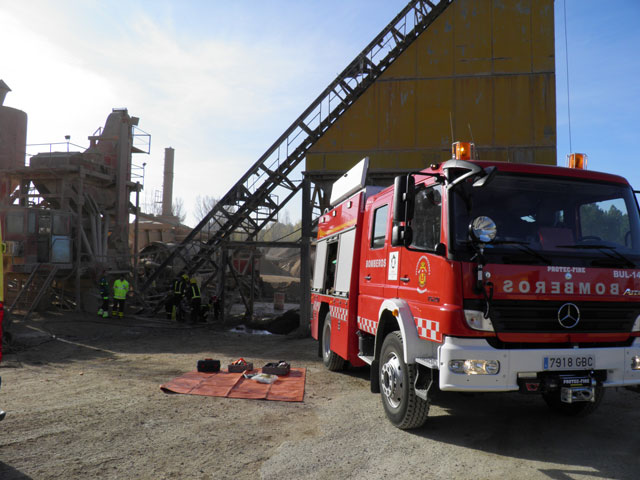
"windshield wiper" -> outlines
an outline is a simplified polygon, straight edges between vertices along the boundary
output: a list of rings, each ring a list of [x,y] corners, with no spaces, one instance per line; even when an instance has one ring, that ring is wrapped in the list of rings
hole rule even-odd
[[[576,244],[574,245],[556,245],[557,248],[586,249],[585,250],[593,249],[598,250],[604,254],[608,257],[612,259],[620,261],[626,266],[631,268],[635,268],[636,264],[630,259],[618,251],[616,247],[613,247],[609,245],[595,244],[588,244],[582,245]]]
[[[489,245],[511,245],[519,247],[520,251],[527,253],[533,257],[539,260],[547,265],[551,265],[551,261],[547,258],[529,246],[529,242],[521,241],[495,240]]]

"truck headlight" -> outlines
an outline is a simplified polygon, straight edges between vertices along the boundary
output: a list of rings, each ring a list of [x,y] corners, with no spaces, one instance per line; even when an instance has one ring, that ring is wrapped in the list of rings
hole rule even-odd
[[[457,373],[471,375],[495,375],[499,373],[500,369],[500,364],[498,360],[463,359],[458,359],[449,361],[449,368],[453,373]]]
[[[480,331],[495,332],[490,318],[485,318],[483,312],[476,310],[464,310],[465,318],[467,324],[471,329]]]
[[[640,315],[638,315],[635,320],[634,324],[631,331],[633,332],[637,332],[640,331]]]
[[[635,355],[637,356],[632,357],[632,361],[631,366],[632,370],[640,370],[640,357],[639,355]]]

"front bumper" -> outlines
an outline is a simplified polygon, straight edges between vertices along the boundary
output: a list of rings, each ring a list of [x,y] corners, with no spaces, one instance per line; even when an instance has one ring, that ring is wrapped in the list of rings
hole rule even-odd
[[[632,370],[632,357],[640,354],[640,337],[629,347],[569,349],[523,349],[501,350],[493,348],[483,339],[445,337],[444,342],[438,349],[439,386],[442,391],[467,391],[484,392],[515,391],[519,390],[518,375],[527,375],[544,371],[543,366],[544,357],[574,355],[593,355],[595,359],[595,371],[606,372],[606,378],[602,383],[602,387],[623,387],[640,385],[640,370]],[[500,361],[500,371],[495,375],[471,375],[452,372],[449,368],[449,361],[459,359],[494,360]]]

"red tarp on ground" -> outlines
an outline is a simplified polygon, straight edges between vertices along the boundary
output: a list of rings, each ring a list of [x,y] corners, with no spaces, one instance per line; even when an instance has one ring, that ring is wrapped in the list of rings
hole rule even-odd
[[[264,384],[250,379],[244,378],[242,373],[229,373],[225,371],[214,373],[208,373],[193,371],[160,386],[161,389],[167,393],[175,393],[232,398],[259,399],[278,401],[303,402],[304,395],[306,372],[306,368],[291,368],[289,375],[281,376],[272,384]]]

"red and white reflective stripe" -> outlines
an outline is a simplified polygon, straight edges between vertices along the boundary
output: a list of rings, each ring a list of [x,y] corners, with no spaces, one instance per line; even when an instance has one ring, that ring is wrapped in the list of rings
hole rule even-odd
[[[358,316],[357,321],[359,329],[365,332],[375,335],[377,330],[378,323],[372,320],[367,319],[363,317]]]
[[[321,302],[319,301],[313,301],[312,304],[312,317],[314,321],[318,321],[319,320],[318,317],[321,304]]]
[[[425,339],[442,343],[442,335],[440,331],[440,327],[439,322],[415,317],[415,321],[419,337]]]
[[[330,306],[330,314],[332,318],[334,318],[338,319],[342,321],[347,321],[348,319],[348,310],[349,309],[336,306]]]

